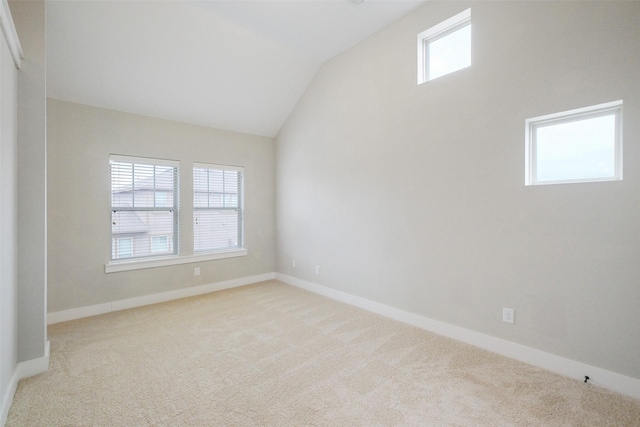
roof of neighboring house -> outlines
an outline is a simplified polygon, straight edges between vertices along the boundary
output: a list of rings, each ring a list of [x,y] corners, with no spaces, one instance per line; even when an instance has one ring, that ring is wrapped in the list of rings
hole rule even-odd
[[[133,191],[140,191],[144,190],[151,191],[173,191],[173,168],[168,168],[163,171],[155,174],[155,180],[153,176],[134,181],[134,188],[130,185],[124,185],[112,189],[112,193],[117,193]]]
[[[146,233],[150,231],[150,227],[140,218],[137,212],[131,211],[115,211],[112,216],[112,234],[125,234]]]

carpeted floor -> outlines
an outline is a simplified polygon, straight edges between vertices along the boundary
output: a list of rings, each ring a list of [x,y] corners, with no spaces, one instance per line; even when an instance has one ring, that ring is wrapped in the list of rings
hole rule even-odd
[[[515,425],[640,426],[640,401],[573,380],[381,317],[272,280],[255,285],[50,326],[51,359],[49,372],[20,382],[6,426],[435,426],[510,426]]]

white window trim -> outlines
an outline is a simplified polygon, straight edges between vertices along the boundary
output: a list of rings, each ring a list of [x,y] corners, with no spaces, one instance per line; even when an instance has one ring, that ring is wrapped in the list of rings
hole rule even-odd
[[[137,163],[158,165],[179,168],[181,163],[177,160],[162,159],[160,158],[142,157],[130,156],[114,154],[110,154],[109,159],[110,161],[126,163]]]
[[[109,262],[105,266],[105,273],[109,273],[126,271],[150,268],[167,266],[191,263],[201,262],[228,258],[246,256],[249,252],[245,249],[240,250],[236,250],[203,254],[182,256],[176,256],[172,255],[164,258],[146,258],[142,260],[133,260],[127,259],[120,261]]]
[[[623,167],[622,146],[623,142],[622,133],[622,116],[623,100],[610,102],[536,117],[525,120],[525,185],[529,186],[595,182],[617,181],[622,180],[623,174]],[[585,178],[565,180],[543,181],[538,181],[536,175],[536,152],[535,129],[540,125],[552,123],[558,124],[575,121],[584,118],[592,118],[610,114],[614,112],[616,119],[616,130],[614,146],[614,175],[609,177],[597,178]]]
[[[215,252],[203,253],[187,255],[177,255],[171,254],[154,256],[142,258],[128,258],[116,260],[111,260],[104,265],[105,273],[111,273],[143,269],[209,261],[230,258],[248,256],[248,251],[246,247],[239,249],[223,250]],[[141,163],[148,163],[150,159],[156,164],[168,166],[179,167],[180,161],[161,159],[119,155],[111,154],[109,159],[115,161]],[[244,168],[235,166],[208,164],[194,162],[194,167],[209,167],[214,166],[220,169],[239,171],[244,172]]]
[[[446,35],[463,27],[469,24],[471,19],[471,10],[470,8],[418,34],[417,39],[417,48],[418,66],[417,83],[421,84],[431,80],[427,75],[427,68],[426,45],[428,42]]]

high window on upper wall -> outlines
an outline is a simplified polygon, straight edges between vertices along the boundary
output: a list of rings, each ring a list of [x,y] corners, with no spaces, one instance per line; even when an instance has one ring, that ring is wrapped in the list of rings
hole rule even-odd
[[[110,159],[111,177],[111,260],[114,261],[178,255],[177,239],[178,233],[178,162],[167,160],[139,158],[111,155]]]
[[[195,163],[193,173],[194,195],[194,254],[203,253],[240,250],[244,249],[244,168],[238,167]]]
[[[622,180],[622,100],[533,118],[526,120],[526,158],[525,185],[535,185]]]
[[[439,77],[470,66],[471,62],[471,10],[468,9],[418,34],[418,85]]]

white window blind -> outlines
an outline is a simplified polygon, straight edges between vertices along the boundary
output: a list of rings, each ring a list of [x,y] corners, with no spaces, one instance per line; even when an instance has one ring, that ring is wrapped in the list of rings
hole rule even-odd
[[[111,220],[112,244],[111,261],[173,255],[177,255],[178,215],[178,162],[163,160],[137,158],[111,155],[110,159],[111,173]]]
[[[244,172],[243,168],[227,166],[200,164],[194,164],[194,253],[204,253],[244,249]]]

